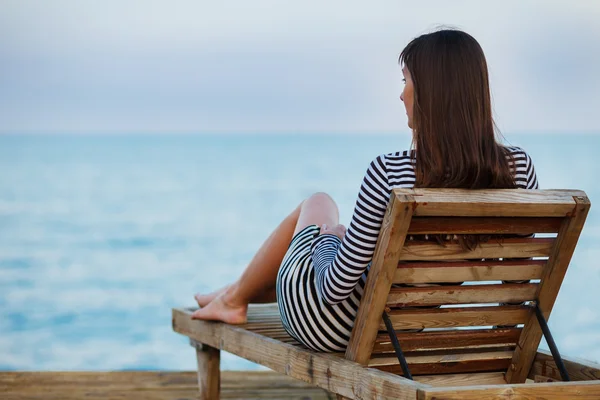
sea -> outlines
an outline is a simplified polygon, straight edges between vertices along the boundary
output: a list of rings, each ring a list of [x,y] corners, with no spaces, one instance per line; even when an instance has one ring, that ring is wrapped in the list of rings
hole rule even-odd
[[[83,135],[0,135],[0,370],[194,370],[195,354],[185,338],[171,331],[171,307],[194,306],[193,293],[212,291],[236,279],[273,228],[307,196],[324,190],[339,204],[341,224],[349,223],[363,174],[370,161],[378,155],[410,148],[409,134],[320,134]],[[566,133],[560,134],[505,134],[506,143],[525,148],[533,159],[541,187],[580,189],[586,191],[593,204],[549,323],[561,354],[600,362],[600,135]],[[258,369],[257,365],[228,354],[222,355],[222,369]]]

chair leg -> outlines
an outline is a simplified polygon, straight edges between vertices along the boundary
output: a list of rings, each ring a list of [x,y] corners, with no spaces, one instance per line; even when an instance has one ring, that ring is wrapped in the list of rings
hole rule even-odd
[[[220,350],[197,342],[194,347],[196,348],[198,370],[197,372],[200,395],[199,400],[219,400],[220,390]]]

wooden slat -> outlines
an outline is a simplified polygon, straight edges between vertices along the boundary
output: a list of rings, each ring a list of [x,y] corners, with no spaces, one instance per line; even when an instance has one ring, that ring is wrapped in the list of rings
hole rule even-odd
[[[354,361],[364,365],[368,362],[377,333],[377,326],[381,320],[386,301],[398,263],[399,256],[403,246],[412,215],[414,200],[409,196],[397,196],[393,194],[390,197],[390,202],[383,220],[364,291],[353,327],[349,343],[346,352],[346,359]]]
[[[562,358],[571,381],[600,380],[600,364],[585,360],[578,359],[560,354]],[[532,366],[529,372],[528,376],[531,380],[537,375],[541,375],[558,380],[562,380],[558,369],[554,361],[552,356],[549,352],[542,350],[538,350]]]
[[[399,264],[394,276],[394,283],[424,283],[447,282],[483,281],[522,280],[541,279],[546,260],[523,260],[521,261],[493,261],[479,262],[475,261],[467,262],[425,262],[413,263],[403,262]]]
[[[5,400],[78,400],[84,399],[137,400],[198,400],[198,385],[195,371],[176,372],[154,371],[80,372],[0,372],[0,399]],[[332,398],[324,390],[271,371],[222,371],[221,399],[238,400],[264,400],[268,399],[305,400],[327,400]]]
[[[519,218],[515,217],[414,217],[411,222],[408,233],[413,235],[420,234],[518,234],[525,235],[535,233],[557,233],[563,218],[551,217],[523,217]]]
[[[535,296],[537,292],[538,284],[527,283],[529,284],[500,284],[478,285],[443,286],[396,288],[391,289],[386,303],[388,307],[402,306],[426,306],[452,304],[497,303],[518,303],[526,301],[535,300]]]
[[[538,294],[538,304],[546,320],[548,319],[574,251],[590,207],[589,199],[583,195],[573,198],[577,203],[577,208],[571,218],[565,218],[561,227],[542,279]],[[506,377],[508,383],[520,383],[525,382],[534,359],[543,333],[533,313],[525,325]]]
[[[469,387],[455,387],[431,388],[420,390],[418,394],[418,400],[470,400],[493,399],[546,400],[569,400],[573,399],[582,400],[596,400],[600,399],[600,381],[589,381],[587,382],[569,382],[547,383],[516,384],[510,385],[492,385]]]
[[[426,386],[398,376],[367,368],[357,363],[326,353],[318,353],[265,337],[236,326],[212,321],[191,320],[191,311],[183,309],[172,309],[173,330],[197,341],[234,354],[300,380],[350,398],[358,397],[367,398],[388,397],[403,400],[414,400],[418,389]]]
[[[477,372],[500,371],[506,370],[512,358],[513,351],[488,351],[484,352],[445,354],[438,354],[434,355],[422,354],[416,355],[406,354],[406,359],[411,374],[417,375],[430,374],[452,374],[470,372]],[[402,374],[403,372],[398,360],[394,355],[389,357],[379,357],[371,359],[368,365],[381,370],[398,374]]]
[[[466,216],[485,217],[489,216],[496,217],[564,217],[572,214],[575,207],[573,196],[581,195],[581,191],[530,190],[518,189],[467,190],[462,189],[393,189],[394,193],[414,196],[416,206],[413,216]]]
[[[525,306],[497,306],[493,307],[471,307],[449,308],[396,310],[390,311],[389,316],[395,329],[445,328],[451,327],[474,326],[511,325],[521,324],[528,320],[531,311],[531,307]],[[385,326],[382,322],[379,326],[379,330],[386,330]]]
[[[490,372],[501,372],[506,370],[510,363],[510,358],[508,355],[504,358],[500,359],[486,359],[467,361],[450,360],[446,362],[423,364],[415,364],[409,363],[409,370],[413,376],[426,375],[456,374]],[[396,364],[377,366],[369,366],[375,368],[383,372],[399,375],[403,375],[402,369],[396,357]]]
[[[24,391],[38,387],[44,387],[51,392],[59,389],[94,388],[111,387],[123,390],[151,390],[163,388],[193,388],[196,396],[198,389],[197,375],[196,371],[123,371],[26,371],[12,372],[4,371],[0,372],[0,388],[13,391]],[[309,387],[306,383],[272,371],[231,371],[225,370],[221,372],[224,389],[230,388],[257,387],[271,387],[278,386],[297,389]]]
[[[505,384],[503,372],[487,372],[485,373],[451,374],[437,375],[422,375],[414,377],[415,381],[436,387],[455,386],[491,385]]]
[[[407,241],[400,254],[400,261],[418,261],[451,260],[505,258],[548,257],[555,239],[553,238],[522,238],[520,239],[502,239],[504,240],[492,239],[486,243],[480,243],[474,250],[468,251],[463,250],[457,241],[450,241],[441,245],[435,242],[429,241]]]
[[[521,328],[499,328],[497,329],[452,329],[440,331],[409,333],[397,333],[397,337],[400,343],[402,349],[406,352],[422,350],[468,349],[480,349],[492,347],[507,347],[515,345],[521,332]],[[377,337],[373,351],[373,353],[395,352],[387,333],[381,333]]]

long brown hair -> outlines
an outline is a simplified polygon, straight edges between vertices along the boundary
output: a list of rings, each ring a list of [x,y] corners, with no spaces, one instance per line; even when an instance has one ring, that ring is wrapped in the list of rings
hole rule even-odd
[[[399,57],[399,63],[404,64],[410,73],[414,86],[413,127],[413,146],[416,150],[415,159],[416,187],[481,189],[486,188],[516,188],[514,177],[509,167],[510,153],[496,141],[491,101],[487,63],[482,49],[477,41],[467,33],[458,30],[444,29],[417,37],[406,46]]]

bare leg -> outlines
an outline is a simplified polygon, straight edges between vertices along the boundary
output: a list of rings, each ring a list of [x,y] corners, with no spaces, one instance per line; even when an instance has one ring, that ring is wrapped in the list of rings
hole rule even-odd
[[[205,306],[221,294],[225,292],[232,285],[227,285],[222,288],[215,291],[209,294],[204,295],[202,294],[196,294],[195,298],[201,308]],[[254,297],[250,301],[250,303],[269,303],[276,302],[276,288],[274,287],[269,290],[263,292]]]
[[[251,299],[250,303],[271,303],[276,302],[276,288],[274,285],[272,288],[267,290],[262,293],[259,294]]]
[[[210,299],[211,294],[205,297],[199,296],[202,301],[209,300],[207,305],[193,313],[192,318],[208,320],[218,320],[234,324],[240,324],[246,321],[247,308],[249,303],[258,300],[269,300],[276,301],[273,295],[279,268],[293,236],[307,226],[312,224],[334,226],[338,224],[339,215],[337,206],[331,197],[324,193],[316,193],[305,200],[290,214],[284,219],[262,245],[241,276],[235,283],[215,293],[215,297]]]

